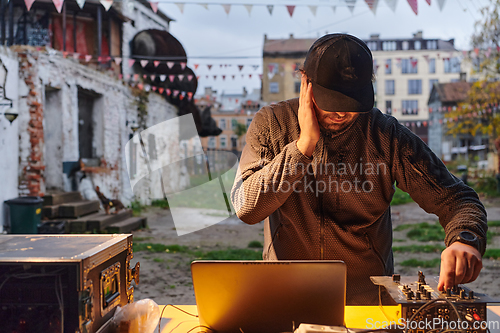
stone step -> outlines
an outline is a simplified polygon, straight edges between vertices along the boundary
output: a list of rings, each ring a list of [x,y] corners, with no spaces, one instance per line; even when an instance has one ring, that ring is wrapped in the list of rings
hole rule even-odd
[[[59,216],[59,205],[51,205],[49,206],[42,206],[42,219],[51,219],[58,218]]]
[[[96,200],[90,201],[85,201],[65,203],[60,205],[59,210],[59,217],[77,218],[99,211],[100,205],[100,201]]]
[[[147,223],[147,219],[144,217],[131,217],[123,221],[115,223],[107,227],[106,230],[111,233],[128,233],[134,230],[141,228],[146,227]]]
[[[70,232],[70,227],[69,223],[65,220],[59,221],[56,220],[52,221],[48,221],[46,222],[42,221],[42,222],[38,227],[38,233],[41,234],[66,234]]]
[[[81,218],[87,220],[87,230],[92,232],[95,231],[104,231],[106,227],[110,225],[127,219],[133,216],[131,210],[125,209],[116,214],[110,213],[112,214],[107,215],[103,213],[94,214],[90,216]]]
[[[43,203],[44,206],[53,206],[62,204],[72,202],[82,201],[83,200],[80,192],[76,191],[74,192],[67,192],[52,194],[46,194],[43,198],[44,202]]]
[[[69,233],[86,233],[87,229],[87,224],[86,220],[78,219],[74,220],[67,220],[68,227],[67,228],[69,231]]]

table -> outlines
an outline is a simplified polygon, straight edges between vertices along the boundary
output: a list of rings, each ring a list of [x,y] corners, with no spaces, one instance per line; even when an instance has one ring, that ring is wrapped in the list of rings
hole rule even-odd
[[[383,321],[396,321],[399,317],[400,305],[396,306],[385,306],[381,308],[378,306],[346,306],[345,313],[345,318],[346,326],[350,328],[359,328],[363,329],[370,328],[376,328],[377,325],[383,325]],[[160,305],[160,312],[163,311],[160,323],[161,333],[167,333],[206,332],[202,328],[197,329],[199,322],[197,318],[187,314],[171,306]],[[488,306],[487,320],[492,323],[490,330],[491,333],[500,333],[500,306]],[[175,306],[191,314],[197,315],[197,310],[196,305],[177,305]]]

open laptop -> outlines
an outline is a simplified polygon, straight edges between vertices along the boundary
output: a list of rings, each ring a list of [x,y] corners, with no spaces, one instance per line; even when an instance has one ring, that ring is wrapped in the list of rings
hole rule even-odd
[[[291,332],[302,323],[336,326],[344,326],[344,315],[346,284],[346,267],[343,261],[323,261],[196,261],[191,264],[192,277],[200,324],[211,329],[206,332],[266,333]]]

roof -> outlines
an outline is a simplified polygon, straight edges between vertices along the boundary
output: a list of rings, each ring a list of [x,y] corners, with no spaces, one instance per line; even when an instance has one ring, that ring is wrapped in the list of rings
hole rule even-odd
[[[301,54],[305,55],[309,49],[316,39],[297,39],[292,37],[287,39],[265,39],[263,51],[264,55],[280,55]]]
[[[473,83],[462,81],[457,82],[436,84],[433,89],[437,89],[438,98],[442,103],[459,102],[465,101],[467,97],[469,91]]]

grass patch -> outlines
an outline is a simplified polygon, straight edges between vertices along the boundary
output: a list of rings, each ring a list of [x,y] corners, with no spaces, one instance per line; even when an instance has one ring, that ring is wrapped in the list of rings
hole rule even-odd
[[[169,209],[169,205],[167,200],[165,199],[160,199],[156,200],[153,200],[151,204],[151,206],[158,207],[165,209]]]
[[[410,259],[402,262],[401,263],[402,266],[412,267],[416,267],[429,268],[438,267],[440,264],[440,258],[435,258],[437,259],[427,260]]]
[[[426,222],[422,222],[424,223],[415,224],[413,228],[407,233],[407,237],[412,240],[416,240],[421,242],[436,241],[442,241],[445,237],[445,233],[442,227],[439,223],[431,224]]]
[[[485,253],[483,257],[483,258],[494,259],[498,259],[500,256],[500,249],[486,249]]]
[[[133,215],[136,216],[140,215],[143,210],[144,210],[146,206],[143,205],[137,200],[130,202],[130,207],[128,208],[132,209]]]
[[[491,244],[492,243],[493,237],[498,236],[499,234],[499,233],[488,230],[487,233],[487,244]]]
[[[499,227],[500,225],[500,220],[496,220],[494,221],[488,221],[488,226],[493,227]]]
[[[161,258],[154,258],[153,261],[159,263],[163,262],[164,260]]]
[[[396,190],[391,201],[390,205],[392,206],[404,204],[411,202],[413,202],[413,200],[408,193],[407,193],[396,187]]]
[[[133,237],[133,241],[136,242],[140,242],[152,239],[154,237]]]
[[[404,242],[407,240],[403,239],[393,239],[393,242]]]
[[[415,226],[415,224],[403,224],[399,225],[392,230],[395,231],[401,231],[406,230],[410,228],[414,228]]]
[[[394,247],[392,248],[394,252],[416,253],[437,253],[442,252],[445,248],[444,246],[440,245],[408,245],[410,246],[406,246]]]
[[[254,240],[254,241],[249,242],[248,247],[251,248],[262,248],[263,246],[261,242],[259,241]]]
[[[136,252],[142,251],[146,251],[154,253],[164,252],[171,253],[188,253],[190,252],[188,247],[175,244],[171,245],[167,245],[155,243],[134,243],[133,246],[133,251]]]
[[[197,259],[208,260],[262,260],[262,252],[249,249],[228,249],[226,250],[211,251],[204,253],[197,253]]]

